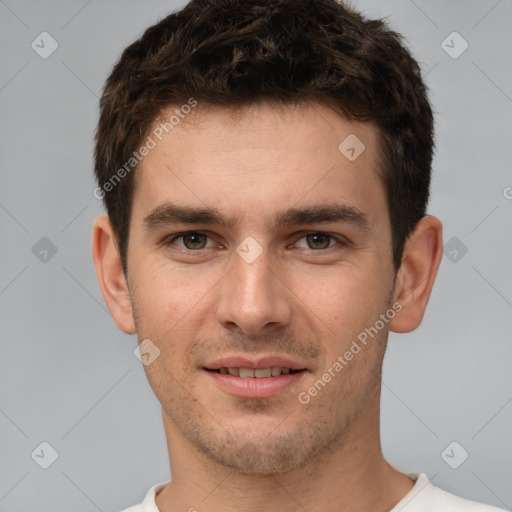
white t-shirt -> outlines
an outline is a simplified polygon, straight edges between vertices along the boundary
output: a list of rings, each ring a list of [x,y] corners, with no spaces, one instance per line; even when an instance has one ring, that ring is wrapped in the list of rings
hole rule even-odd
[[[388,512],[505,512],[505,510],[463,498],[450,493],[435,486],[430,483],[427,476],[423,473],[415,473],[406,475],[415,480],[415,486]],[[168,484],[168,481],[157,484],[150,488],[141,504],[130,507],[120,512],[160,512],[155,503],[155,497],[158,492]]]

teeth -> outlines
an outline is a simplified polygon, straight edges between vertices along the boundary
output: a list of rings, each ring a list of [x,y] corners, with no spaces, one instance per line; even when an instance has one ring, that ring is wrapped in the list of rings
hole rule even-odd
[[[222,374],[227,374],[238,377],[243,378],[265,378],[278,376],[282,374],[290,374],[290,368],[277,367],[273,367],[258,369],[244,368],[230,367],[228,368],[220,368],[219,371]]]
[[[246,378],[253,377],[255,376],[255,372],[254,369],[244,368],[240,368],[239,371],[239,377],[242,378]]]
[[[254,372],[254,376],[257,378],[266,378],[271,377],[271,368],[268,368],[264,369],[256,369]]]

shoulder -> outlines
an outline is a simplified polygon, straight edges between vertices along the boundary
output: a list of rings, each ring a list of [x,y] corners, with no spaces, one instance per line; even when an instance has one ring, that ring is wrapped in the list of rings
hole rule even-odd
[[[431,491],[433,503],[433,510],[456,512],[504,512],[504,509],[499,508],[486,504],[464,498],[453,494],[430,484],[432,488]]]
[[[414,487],[400,502],[391,512],[400,510],[403,512],[507,512],[503,509],[458,496],[432,484],[424,473],[418,473],[407,475],[416,481]]]
[[[147,492],[142,502],[141,503],[122,510],[119,512],[159,512],[155,502],[155,498],[159,491],[163,489],[170,481],[165,482],[161,482],[152,486]]]

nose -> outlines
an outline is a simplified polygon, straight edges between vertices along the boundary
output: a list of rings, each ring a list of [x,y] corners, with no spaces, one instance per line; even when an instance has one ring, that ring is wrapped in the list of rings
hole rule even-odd
[[[217,321],[225,328],[232,331],[238,331],[248,335],[263,335],[289,324],[291,317],[291,292],[286,286],[284,276],[280,276],[278,270],[270,267],[271,261],[265,248],[261,255],[254,261],[249,263],[237,254],[234,254],[232,267],[220,284],[216,310]]]

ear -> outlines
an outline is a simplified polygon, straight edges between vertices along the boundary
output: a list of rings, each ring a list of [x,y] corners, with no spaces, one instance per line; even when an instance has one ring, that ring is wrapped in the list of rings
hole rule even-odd
[[[413,232],[405,244],[401,265],[398,271],[394,296],[394,301],[403,307],[390,323],[390,330],[399,333],[410,332],[417,328],[421,323],[433,286],[441,260],[443,248],[442,233],[442,224],[435,216],[425,216],[417,224]]]
[[[123,272],[116,237],[108,216],[103,215],[95,219],[93,226],[92,243],[92,255],[100,288],[107,306],[118,328],[129,335],[136,332],[128,285]]]

